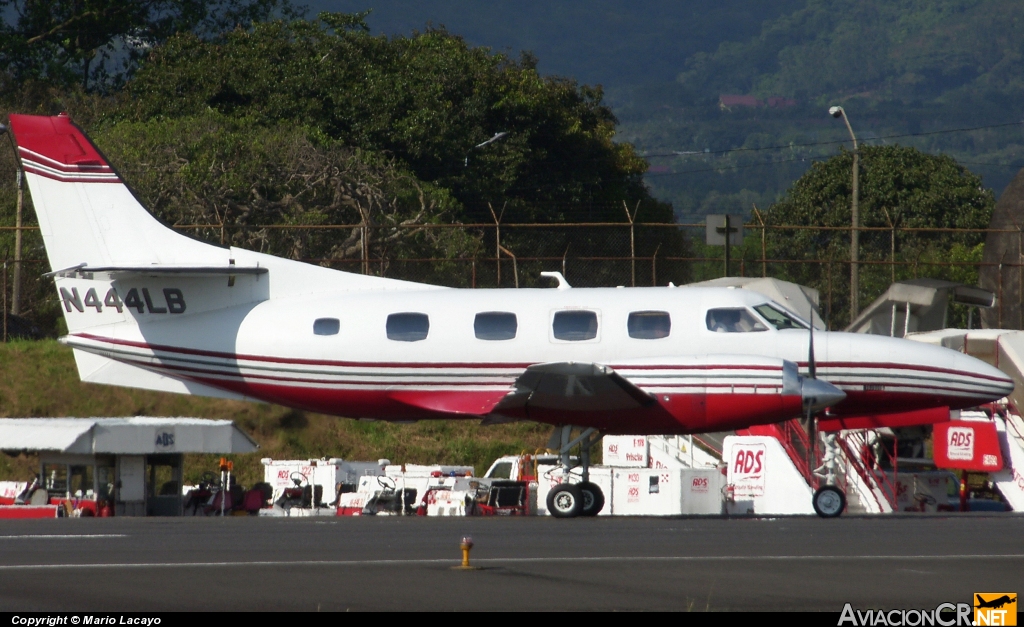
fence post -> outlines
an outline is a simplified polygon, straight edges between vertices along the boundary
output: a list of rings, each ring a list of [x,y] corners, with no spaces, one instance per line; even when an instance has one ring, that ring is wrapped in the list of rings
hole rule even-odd
[[[624,200],[623,201],[623,206],[629,223],[630,235],[631,269],[632,288],[636,286],[636,267],[635,238],[635,220],[639,207],[640,201],[638,201],[632,215],[630,212]]]
[[[476,289],[476,260],[475,258],[471,260],[472,275],[471,284],[472,288]]]
[[[827,284],[828,288],[827,307],[827,318],[825,322],[826,328],[830,330],[830,321],[833,304],[833,297],[832,260],[830,257],[827,262],[828,281]]]
[[[509,250],[504,247],[499,246],[499,251],[503,252],[512,258],[513,262],[514,278],[514,282],[515,288],[519,288],[518,276],[517,261],[516,256]]]
[[[891,276],[891,283],[895,283],[895,240],[896,230],[895,223],[891,217],[887,209],[883,207],[883,212],[884,212],[890,227],[891,235],[890,260]]]
[[[1021,306],[1024,304],[1024,262],[1024,249],[1024,241],[1024,225],[1017,225],[1015,217],[1013,219],[1014,223],[1018,230],[1018,257],[1017,261],[1018,277],[1018,291],[1017,298],[1018,320],[1017,328],[1020,329],[1024,328],[1024,307]]]
[[[5,253],[5,258],[3,264],[3,283],[2,287],[3,291],[3,334],[2,338],[3,344],[7,342],[8,323],[7,308],[7,268],[8,264]]]
[[[18,160],[17,177],[17,194],[14,268],[11,311],[12,314],[17,315],[21,314],[20,309],[22,257],[23,200],[23,173],[20,164]],[[6,314],[5,316],[5,330],[6,328]]]
[[[369,275],[368,241],[368,236],[366,220],[366,216],[363,216],[363,219],[361,227],[361,245],[362,271],[364,275]]]
[[[490,202],[489,201],[488,206],[495,223],[496,229],[496,247],[495,251],[496,271],[496,287],[500,287],[501,277],[501,261],[500,256],[501,252],[500,235],[500,223],[507,205],[507,201],[503,206],[502,210],[500,214],[496,214]]]
[[[659,242],[652,256],[652,286],[657,287],[656,262],[656,258],[658,253],[660,249],[661,243]]]
[[[754,204],[753,207],[753,211],[761,226],[762,234],[761,240],[762,256],[762,277],[767,277],[766,266],[766,224],[761,213]]]
[[[998,274],[999,278],[998,293],[999,304],[998,315],[998,328],[1003,328],[1003,265],[1001,262],[998,266]]]

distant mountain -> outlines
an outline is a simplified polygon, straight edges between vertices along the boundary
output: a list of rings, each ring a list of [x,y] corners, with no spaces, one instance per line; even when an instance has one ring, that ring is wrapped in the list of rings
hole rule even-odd
[[[893,100],[904,102],[937,100],[946,105],[984,100],[987,108],[1005,106],[1024,92],[1024,77],[1019,70],[1024,51],[1024,4],[1018,0],[929,0],[925,1],[859,0],[809,0],[803,8],[766,23],[760,34],[742,43],[722,43],[714,53],[695,53],[688,61],[678,81],[698,93],[713,94],[727,90],[764,95],[779,94],[806,99],[859,97],[874,102]],[[969,116],[978,113],[967,109],[958,112]]]
[[[404,34],[423,29],[430,23],[465,37],[469,42],[518,55],[523,50],[532,52],[540,61],[539,68],[545,73],[571,76],[587,84],[601,84],[612,89],[653,81],[673,81],[691,55],[703,51],[714,52],[723,41],[744,41],[759,34],[765,21],[778,18],[802,7],[806,0],[645,0],[641,2],[622,0],[431,0],[315,0],[308,3],[311,15],[322,10],[352,12],[373,9],[367,21],[378,33]]]

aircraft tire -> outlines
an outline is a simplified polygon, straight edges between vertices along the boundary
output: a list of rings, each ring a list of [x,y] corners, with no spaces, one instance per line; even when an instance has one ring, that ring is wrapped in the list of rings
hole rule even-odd
[[[573,484],[559,484],[550,491],[547,497],[547,505],[548,511],[553,517],[560,518],[572,518],[580,515],[583,503],[583,496],[578,486]]]
[[[812,505],[817,515],[823,518],[834,518],[840,516],[846,507],[846,500],[845,495],[841,490],[834,486],[822,486],[816,490],[812,498]]]
[[[603,508],[605,504],[605,498],[602,491],[598,485],[592,482],[582,482],[577,485],[581,492],[582,500],[580,516],[597,516]]]

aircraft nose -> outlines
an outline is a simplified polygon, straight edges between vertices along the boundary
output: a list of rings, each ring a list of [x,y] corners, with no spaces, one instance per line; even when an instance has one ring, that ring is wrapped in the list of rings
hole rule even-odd
[[[801,392],[803,403],[805,408],[810,407],[811,412],[816,412],[835,405],[842,401],[847,397],[846,393],[830,383],[820,379],[803,378],[801,388]]]
[[[979,359],[967,355],[959,354],[956,364],[957,369],[969,380],[971,386],[984,396],[984,402],[997,400],[1009,395],[1015,387],[1014,380],[1008,375],[999,369]]]

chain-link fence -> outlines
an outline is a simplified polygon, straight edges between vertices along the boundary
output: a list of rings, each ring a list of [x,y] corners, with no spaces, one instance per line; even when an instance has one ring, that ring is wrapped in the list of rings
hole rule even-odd
[[[770,276],[803,284],[819,289],[822,313],[832,328],[842,328],[850,319],[850,228],[746,224],[744,243],[731,249],[729,269],[725,268],[723,247],[704,245],[705,224],[595,223],[553,224],[418,224],[394,226],[273,224],[231,229],[222,225],[175,225],[179,231],[215,244],[236,242],[243,239],[259,250],[345,271],[455,287],[479,288],[550,287],[551,281],[540,276],[541,271],[560,271],[574,287],[677,285],[725,276]],[[875,299],[894,281],[925,276],[974,285],[988,267],[992,281],[986,287],[996,292],[1000,305],[993,319],[1002,327],[1024,328],[1019,300],[1024,286],[1024,231],[908,228],[894,227],[860,227],[860,308]],[[50,270],[37,226],[25,226],[19,310],[13,308],[14,252],[9,246],[0,252],[4,260],[4,311],[19,311],[48,335],[60,333],[60,312],[51,280],[41,275]],[[990,232],[1017,238],[1016,254],[997,262],[982,261],[982,242]],[[326,258],[302,256],[302,250],[325,248],[304,245],[312,239],[357,241],[356,253]],[[0,235],[10,235],[14,227],[0,227]]]

